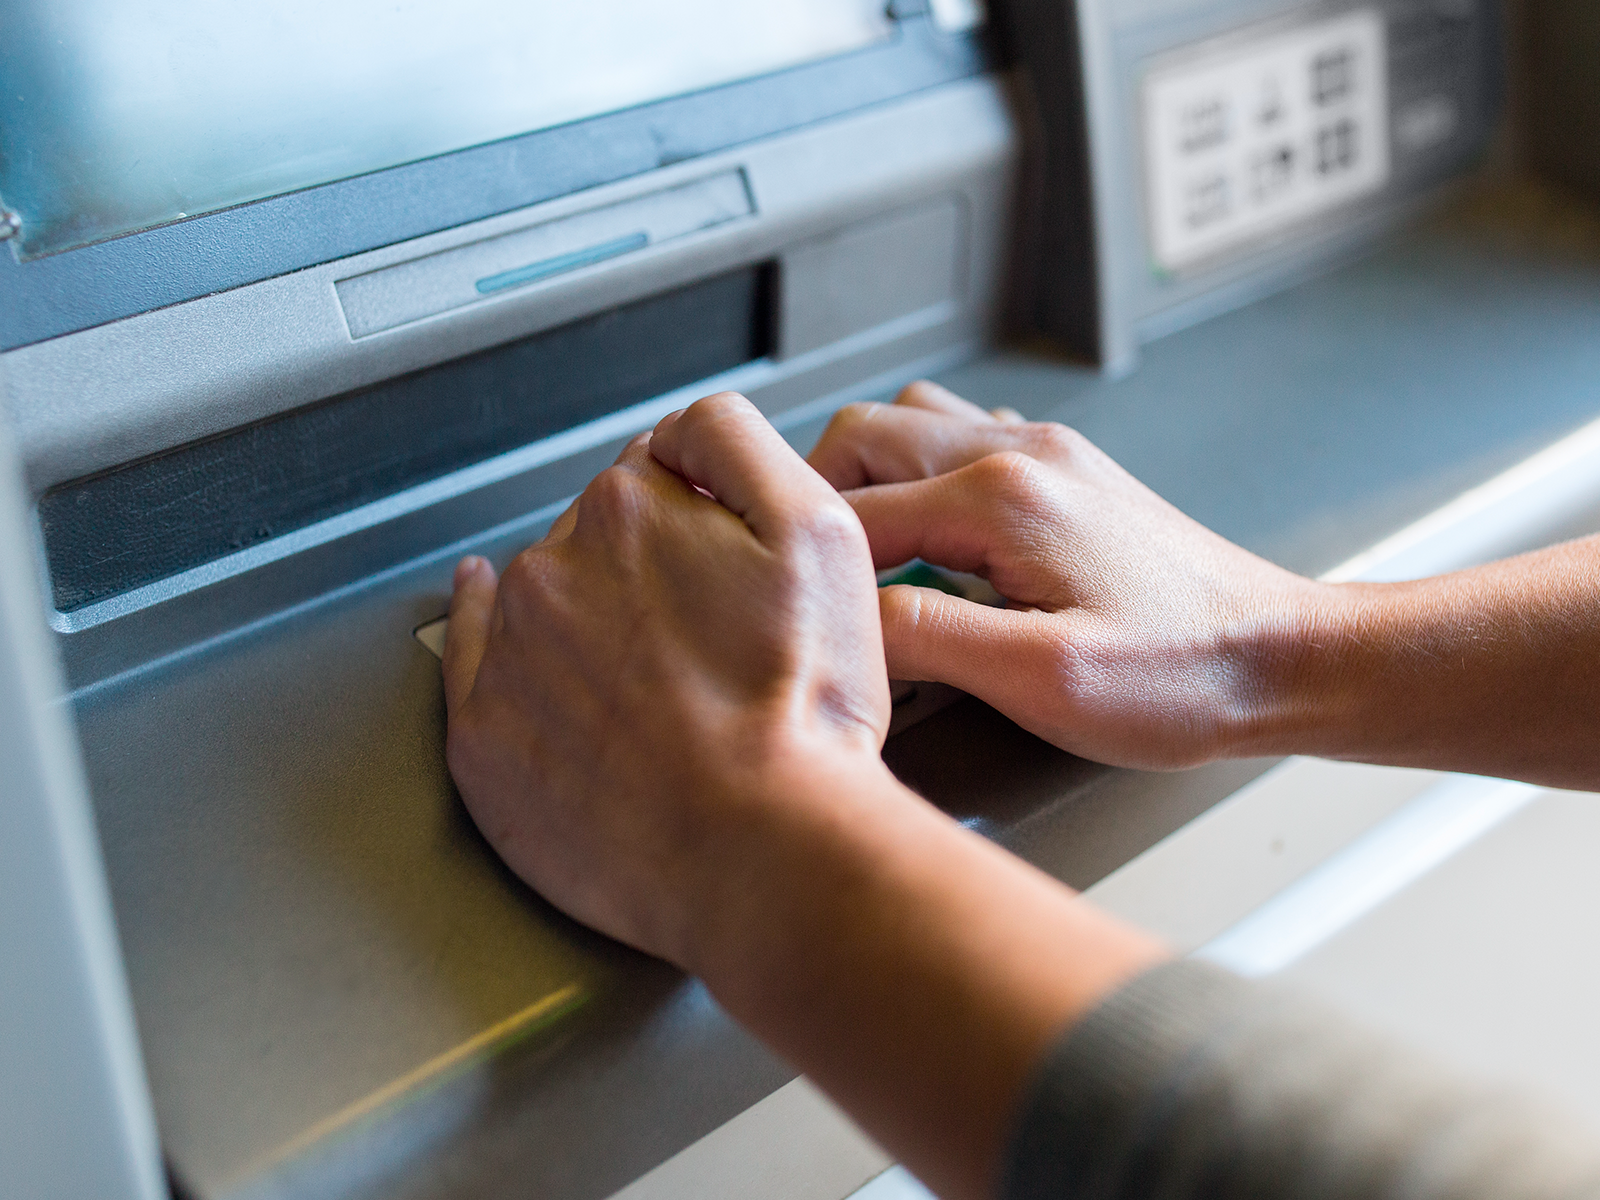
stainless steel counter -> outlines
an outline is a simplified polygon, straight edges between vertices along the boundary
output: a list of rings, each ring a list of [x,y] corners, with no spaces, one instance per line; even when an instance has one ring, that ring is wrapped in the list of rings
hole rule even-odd
[[[199,1196],[393,1197],[538,1195],[556,1200],[599,1200],[778,1088],[794,1074],[728,1021],[695,983],[567,922],[509,875],[469,825],[444,772],[438,665],[409,632],[443,610],[454,557],[471,549],[505,559],[540,530],[527,520],[422,557],[179,656],[79,693],[76,706],[162,1136],[178,1177]],[[1177,505],[1248,547],[1304,572],[1322,571],[1600,413],[1600,257],[1589,214],[1523,188],[1466,204],[1361,263],[1148,347],[1140,371],[1118,382],[1038,354],[1012,350],[946,372],[942,381],[973,399],[1076,425]],[[1093,883],[1257,774],[1267,763],[1237,763],[1168,777],[1104,769],[1053,750],[974,701],[964,701],[891,741],[885,757],[913,788],[1078,887]],[[790,431],[802,446],[816,423]]]

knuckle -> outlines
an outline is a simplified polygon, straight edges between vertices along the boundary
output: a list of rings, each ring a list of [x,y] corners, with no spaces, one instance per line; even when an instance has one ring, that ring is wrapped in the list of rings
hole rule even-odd
[[[1025,433],[1026,440],[1035,451],[1043,457],[1058,461],[1069,461],[1082,457],[1090,445],[1088,439],[1075,429],[1058,423],[1034,423],[1027,426]]]
[[[926,597],[921,588],[898,584],[880,590],[880,611],[885,629],[907,639],[914,639],[916,635],[927,623],[929,614],[925,603]]]
[[[642,499],[641,481],[634,472],[616,465],[599,473],[585,489],[580,507],[580,515],[587,510],[596,516],[615,519],[626,519],[636,512]]]
[[[980,460],[972,466],[972,483],[979,509],[987,512],[987,520],[1010,528],[1020,520],[1032,520],[1049,508],[1051,491],[1050,468],[1033,456],[1019,451],[1002,451]]]
[[[817,579],[833,576],[853,562],[860,560],[870,561],[870,554],[864,530],[854,510],[842,500],[834,498],[817,502],[791,503],[781,519],[788,532],[784,538],[782,558],[788,569],[795,573],[795,582],[815,584]]]
[[[1009,496],[1027,495],[1037,490],[1037,478],[1040,468],[1038,460],[1020,450],[1006,450],[987,455],[973,464],[971,471],[980,487],[987,493]]]
[[[647,526],[651,500],[647,484],[636,472],[624,466],[616,466],[603,471],[591,481],[580,499],[577,520],[567,547],[570,553],[582,556],[601,547],[616,552],[635,544]]]
[[[834,440],[851,437],[872,421],[883,405],[873,402],[858,401],[846,405],[838,410],[831,419],[823,435],[823,440]]]
[[[864,540],[865,534],[859,518],[854,509],[840,498],[834,497],[812,506],[807,521],[812,536],[823,541],[855,544]]]
[[[902,585],[892,585],[880,589],[878,595],[880,622],[885,643],[891,648],[906,644],[913,644],[916,627],[915,607],[918,601],[903,594],[915,590]]]
[[[742,412],[750,406],[750,402],[741,394],[733,391],[723,391],[706,396],[692,404],[685,415],[694,415],[701,418],[719,419],[738,412]]]
[[[507,566],[501,577],[500,588],[501,594],[523,594],[538,587],[542,581],[542,568],[540,547],[534,546],[523,550]]]
[[[510,620],[516,621],[535,611],[546,602],[550,579],[549,573],[551,556],[548,549],[534,545],[517,555],[502,574],[497,596],[500,607]]]
[[[895,403],[914,403],[919,400],[925,400],[932,396],[937,395],[937,386],[927,379],[918,379],[904,386],[896,396]]]

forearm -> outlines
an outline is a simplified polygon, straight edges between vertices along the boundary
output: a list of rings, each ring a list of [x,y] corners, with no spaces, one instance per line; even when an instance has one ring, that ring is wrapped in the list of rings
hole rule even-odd
[[[812,768],[803,772],[801,801],[768,807],[726,851],[721,894],[707,897],[693,967],[732,1014],[827,1091],[877,1139],[948,1200],[992,1195],[998,1185],[1001,1160],[1026,1083],[1047,1048],[1074,1020],[1165,953],[1155,941],[1100,914],[1065,888],[945,818],[883,773]]]
[[[1295,753],[1506,776],[1563,787],[1600,786],[1600,553],[1600,537],[1456,574],[1413,583],[1332,585],[1318,589],[1313,600],[1263,639],[1261,707],[1233,746],[1238,753]]]

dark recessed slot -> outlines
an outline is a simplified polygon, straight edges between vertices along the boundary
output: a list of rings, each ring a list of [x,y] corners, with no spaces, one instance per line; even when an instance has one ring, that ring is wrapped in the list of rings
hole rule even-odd
[[[43,496],[39,508],[56,606],[67,612],[145,585],[763,356],[770,350],[770,264],[741,269],[564,326],[340,396],[58,487]]]

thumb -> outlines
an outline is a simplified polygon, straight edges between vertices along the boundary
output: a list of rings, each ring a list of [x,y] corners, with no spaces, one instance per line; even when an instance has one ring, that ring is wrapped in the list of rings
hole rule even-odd
[[[1045,613],[995,608],[929,588],[896,585],[880,589],[879,597],[888,674],[893,679],[946,683],[969,693],[1013,717],[1059,691],[1057,640]]]
[[[494,569],[486,559],[474,556],[462,560],[456,569],[442,664],[447,707],[450,713],[455,713],[471,694],[490,633],[498,581]]]

